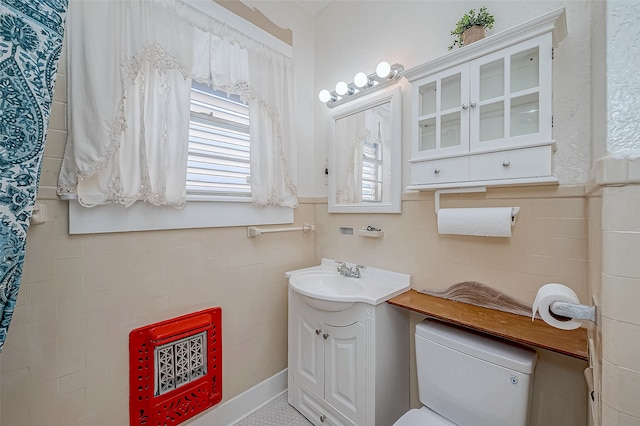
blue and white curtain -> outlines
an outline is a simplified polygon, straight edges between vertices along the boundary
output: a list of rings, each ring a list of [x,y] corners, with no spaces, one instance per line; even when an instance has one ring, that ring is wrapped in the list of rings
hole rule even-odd
[[[3,347],[16,302],[25,254],[26,237],[36,197],[58,62],[61,50],[68,0],[2,0],[0,11],[0,262],[0,352]]]

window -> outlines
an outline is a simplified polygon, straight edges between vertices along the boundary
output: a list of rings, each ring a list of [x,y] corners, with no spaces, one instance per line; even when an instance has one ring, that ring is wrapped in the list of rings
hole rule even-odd
[[[187,177],[187,191],[188,199],[223,199],[250,200],[251,195],[250,180],[250,149],[249,106],[237,96],[213,89],[205,84],[193,82],[191,92]]]
[[[363,144],[362,183],[362,202],[378,202],[382,201],[382,166],[381,143],[365,140]]]
[[[127,209],[117,205],[103,205],[88,209],[82,207],[75,201],[70,204],[70,234],[76,234],[149,230],[274,224],[293,223],[293,209],[279,206],[257,207],[252,204],[250,181],[250,138],[248,105],[237,96],[214,90],[205,84],[193,82],[191,94],[187,172],[187,204],[183,209],[161,208],[138,202]]]

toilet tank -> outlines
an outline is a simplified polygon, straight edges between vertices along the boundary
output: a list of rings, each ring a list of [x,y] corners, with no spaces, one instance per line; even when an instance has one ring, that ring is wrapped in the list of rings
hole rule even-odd
[[[428,319],[416,325],[416,357],[419,397],[422,404],[460,426],[527,426],[533,372],[537,355],[534,350],[521,346],[482,335],[433,320]]]

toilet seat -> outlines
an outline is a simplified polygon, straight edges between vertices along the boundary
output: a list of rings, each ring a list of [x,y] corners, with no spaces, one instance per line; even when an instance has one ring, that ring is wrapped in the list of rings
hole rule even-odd
[[[419,409],[412,409],[406,413],[395,422],[393,426],[456,426],[455,424],[426,407],[423,407]]]

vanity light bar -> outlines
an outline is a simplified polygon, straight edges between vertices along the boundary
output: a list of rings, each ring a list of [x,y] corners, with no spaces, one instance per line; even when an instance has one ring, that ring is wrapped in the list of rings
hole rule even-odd
[[[368,75],[363,72],[358,72],[354,77],[353,82],[349,83],[341,81],[336,84],[334,92],[324,89],[319,92],[319,100],[331,108],[347,101],[383,88],[396,83],[401,78],[404,67],[398,63],[391,65],[387,62],[383,61],[378,64],[374,73]]]

